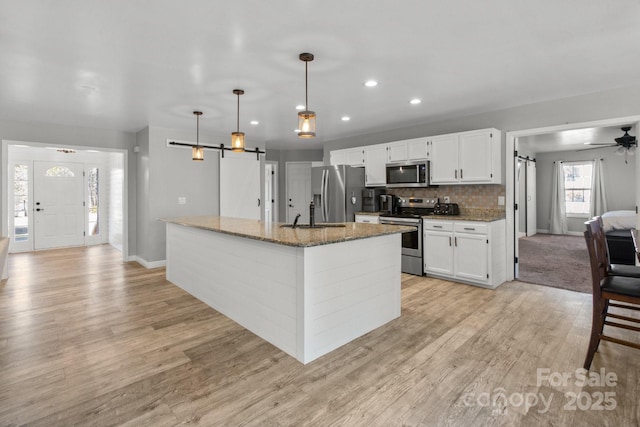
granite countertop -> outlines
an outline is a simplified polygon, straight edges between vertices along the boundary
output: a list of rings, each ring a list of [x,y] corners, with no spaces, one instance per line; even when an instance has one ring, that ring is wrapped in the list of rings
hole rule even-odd
[[[456,216],[438,215],[428,215],[421,217],[425,219],[460,221],[468,221],[491,222],[503,219],[505,219],[505,215],[504,211],[499,212],[478,210],[478,212],[464,212],[461,214]],[[383,216],[385,213],[377,212],[356,212],[356,215]]]
[[[160,221],[232,235],[284,245],[300,247],[309,247],[343,242],[352,240],[363,239],[379,236],[414,231],[413,227],[359,223],[344,223],[345,227],[331,227],[311,229],[298,228],[294,229],[281,227],[282,223],[274,222],[267,223],[260,221],[229,217],[209,216],[190,216],[188,217],[160,218]]]

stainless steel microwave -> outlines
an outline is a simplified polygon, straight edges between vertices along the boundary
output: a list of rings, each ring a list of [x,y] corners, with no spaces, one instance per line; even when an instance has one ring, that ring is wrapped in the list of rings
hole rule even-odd
[[[392,163],[386,164],[386,187],[429,187],[429,161],[414,161],[416,162]]]

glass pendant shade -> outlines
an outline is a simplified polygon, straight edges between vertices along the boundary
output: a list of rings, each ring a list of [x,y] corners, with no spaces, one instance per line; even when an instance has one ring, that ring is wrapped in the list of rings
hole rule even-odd
[[[196,145],[192,145],[192,160],[196,161],[200,161],[204,160],[204,152],[203,147],[199,146],[199,118],[203,113],[200,111],[194,111],[193,113],[196,117]]]
[[[316,135],[316,116],[315,112],[306,110],[308,111],[302,111],[298,113],[298,128],[299,130],[298,137],[303,138],[314,138]]]
[[[195,161],[202,161],[204,158],[204,151],[202,146],[196,145],[197,146],[192,146],[192,159]]]
[[[245,149],[245,136],[244,132],[232,132],[231,135],[231,145],[232,151],[239,152],[243,152]]]

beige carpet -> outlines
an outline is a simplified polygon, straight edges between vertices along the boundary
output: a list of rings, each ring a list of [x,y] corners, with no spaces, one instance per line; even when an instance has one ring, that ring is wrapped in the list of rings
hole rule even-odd
[[[591,293],[591,278],[589,258],[584,237],[543,234],[537,234],[530,237],[519,238],[519,275],[518,280],[531,283],[586,293]]]

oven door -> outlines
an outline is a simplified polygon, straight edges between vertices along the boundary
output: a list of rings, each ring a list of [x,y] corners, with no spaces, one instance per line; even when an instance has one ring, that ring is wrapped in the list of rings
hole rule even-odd
[[[406,232],[402,234],[402,254],[415,257],[422,257],[422,219],[386,217],[380,217],[380,223],[383,224],[410,226],[414,227],[414,230],[410,232]]]

